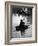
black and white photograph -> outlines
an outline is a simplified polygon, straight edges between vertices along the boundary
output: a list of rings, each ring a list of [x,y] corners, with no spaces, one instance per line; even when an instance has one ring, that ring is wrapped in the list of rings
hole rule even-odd
[[[5,5],[5,31],[6,29],[5,34],[5,40],[6,44],[14,44],[27,43],[33,43],[37,42],[37,4],[33,3],[29,3],[17,2],[6,2]]]
[[[12,7],[11,12],[12,10],[12,15],[11,13],[12,17],[12,38],[25,38],[32,37],[32,9],[34,8],[30,7]]]

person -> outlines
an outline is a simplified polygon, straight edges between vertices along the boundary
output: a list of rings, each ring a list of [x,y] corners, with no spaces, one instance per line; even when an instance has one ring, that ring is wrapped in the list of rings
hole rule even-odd
[[[25,22],[24,24],[23,20],[21,20],[20,24],[19,28],[20,27],[21,34],[22,36],[25,32]]]
[[[22,19],[19,25],[20,26],[16,26],[16,31],[21,31],[21,35],[22,35],[26,32],[24,31],[29,27],[26,25],[25,24]]]

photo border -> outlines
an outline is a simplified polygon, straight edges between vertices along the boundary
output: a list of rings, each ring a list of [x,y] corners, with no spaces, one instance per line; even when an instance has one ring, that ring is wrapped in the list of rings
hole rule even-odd
[[[18,44],[29,43],[36,43],[37,41],[37,4],[35,3],[30,3],[18,2],[6,1],[5,4],[5,44],[9,44],[7,45],[12,44],[14,43],[9,43],[11,42],[8,41],[12,38],[9,38],[12,36],[10,34],[12,33],[8,31],[13,29],[12,28],[11,24],[12,24],[10,20],[12,20],[11,17],[13,16],[9,16],[9,12],[10,14],[9,9],[9,4],[12,3],[23,4],[25,4],[28,5],[26,4],[31,5],[35,5],[36,6],[35,9],[35,16],[36,14],[35,18],[36,16],[35,21],[35,27],[36,25],[35,30],[35,35],[36,33],[35,37],[35,41],[29,41],[25,42],[27,41],[21,42],[22,41],[18,42],[15,43],[13,44]],[[10,8],[10,10],[11,10],[11,9]]]

